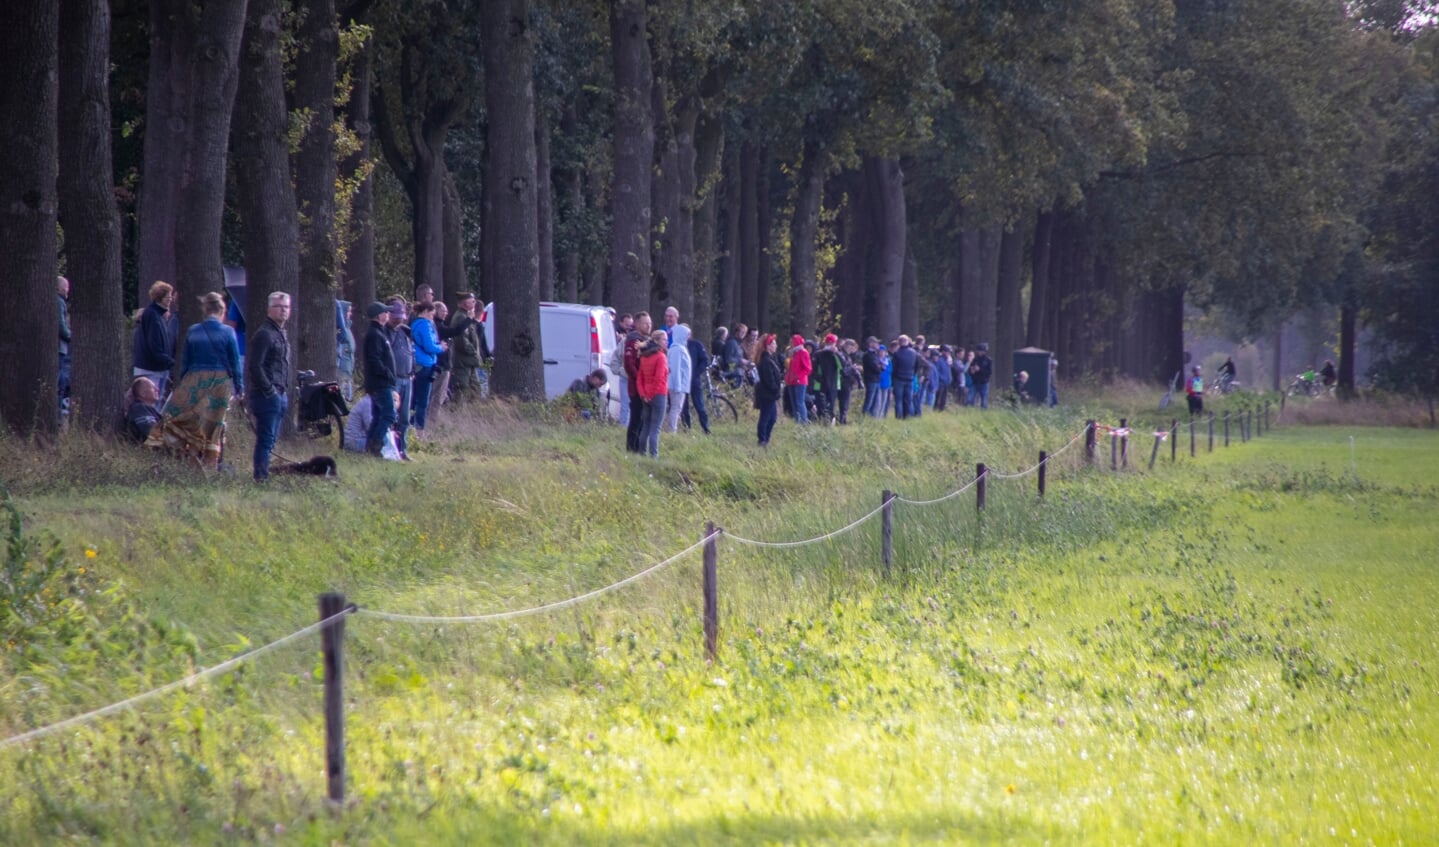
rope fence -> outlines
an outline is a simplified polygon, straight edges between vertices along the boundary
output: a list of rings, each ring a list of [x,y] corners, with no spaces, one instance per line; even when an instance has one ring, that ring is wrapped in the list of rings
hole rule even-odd
[[[1087,465],[1096,464],[1098,433],[1111,435],[1112,467],[1118,469],[1115,451],[1123,446],[1127,458],[1127,441],[1132,432],[1123,418],[1117,428],[1087,420],[1083,429],[1053,454],[1041,451],[1037,463],[1023,470],[1007,474],[978,463],[974,478],[952,491],[931,499],[912,499],[885,489],[879,506],[838,529],[801,540],[771,541],[746,538],[709,522],[701,539],[664,559],[618,581],[566,599],[510,611],[443,616],[393,612],[347,604],[343,595],[332,593],[320,595],[320,620],[289,634],[183,678],[117,702],[0,740],[0,750],[20,745],[127,710],[228,671],[244,663],[319,632],[324,660],[326,756],[330,800],[340,803],[345,797],[342,668],[344,620],[351,616],[414,624],[459,624],[490,623],[549,613],[585,603],[660,573],[703,547],[704,553],[704,628],[707,661],[715,661],[718,647],[718,616],[717,543],[721,537],[742,545],[771,549],[791,549],[822,543],[854,530],[877,516],[882,516],[881,559],[886,577],[890,575],[892,560],[893,505],[897,503],[918,508],[944,503],[975,489],[977,510],[985,511],[985,479],[1016,480],[1038,473],[1038,494],[1044,496],[1047,465],[1084,439]],[[1176,447],[1179,422],[1173,420],[1169,429],[1154,431],[1155,449],[1149,464],[1152,469],[1160,442],[1167,439]],[[1247,441],[1255,417],[1251,410],[1237,421],[1241,439]],[[1224,416],[1224,446],[1229,446],[1230,414]],[[1214,415],[1209,415],[1209,450],[1213,450]],[[1258,420],[1260,430],[1269,428],[1268,408]]]

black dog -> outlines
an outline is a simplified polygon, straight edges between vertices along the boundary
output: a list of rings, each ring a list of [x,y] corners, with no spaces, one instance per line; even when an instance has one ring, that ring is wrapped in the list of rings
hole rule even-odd
[[[319,455],[305,461],[279,465],[272,468],[273,473],[327,477],[337,477],[337,462],[331,456]]]

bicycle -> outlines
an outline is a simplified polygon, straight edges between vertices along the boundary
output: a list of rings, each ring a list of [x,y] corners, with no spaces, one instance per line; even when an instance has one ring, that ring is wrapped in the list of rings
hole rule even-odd
[[[1223,395],[1227,395],[1240,388],[1242,384],[1229,374],[1225,373],[1220,375],[1216,381],[1208,387],[1208,393],[1218,396]]]
[[[1286,395],[1290,397],[1298,395],[1307,396],[1311,398],[1316,398],[1326,393],[1333,394],[1333,386],[1323,386],[1313,374],[1297,374],[1286,390]]]
[[[728,394],[717,387],[717,383],[714,377],[719,373],[717,363],[704,370],[703,377],[703,391],[709,416],[712,421],[728,420],[733,423],[738,423],[738,410],[735,404],[729,399]],[[721,380],[718,384],[723,384],[723,375]]]

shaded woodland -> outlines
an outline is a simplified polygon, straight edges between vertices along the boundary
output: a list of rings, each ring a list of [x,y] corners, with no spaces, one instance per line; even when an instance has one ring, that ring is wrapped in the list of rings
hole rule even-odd
[[[703,339],[716,323],[852,336],[924,333],[932,341],[1053,349],[1071,373],[1164,380],[1183,364],[1186,313],[1218,315],[1238,336],[1266,334],[1296,311],[1320,306],[1338,315],[1341,388],[1355,392],[1355,333],[1368,328],[1381,346],[1375,383],[1432,397],[1439,391],[1439,48],[1435,3],[1409,0],[1088,0],[1080,3],[812,0],[717,3],[573,0],[10,0],[0,12],[0,285],[21,320],[1,338],[0,415],[12,432],[51,434],[61,425],[56,407],[56,274],[70,278],[76,426],[106,428],[129,380],[129,314],[157,278],[177,284],[182,325],[198,319],[197,295],[223,287],[223,266],[245,267],[250,292],[291,292],[294,365],[334,375],[334,298],[360,303],[427,284],[446,301],[466,289],[498,304],[494,390],[523,400],[543,397],[534,303],[548,299],[606,304],[621,312],[677,306]],[[251,326],[264,314],[264,297],[249,296]]]

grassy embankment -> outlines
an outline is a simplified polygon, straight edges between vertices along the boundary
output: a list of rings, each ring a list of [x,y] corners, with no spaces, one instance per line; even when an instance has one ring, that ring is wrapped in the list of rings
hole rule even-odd
[[[10,618],[0,696],[0,738],[139,692],[312,623],[317,592],[336,588],[366,608],[442,615],[524,608],[609,584],[694,542],[707,518],[751,538],[785,540],[822,534],[871,510],[885,487],[911,498],[936,497],[970,480],[976,460],[1012,471],[1070,440],[1086,417],[1132,416],[1139,432],[1128,473],[1084,469],[1077,447],[1053,463],[1047,499],[1034,498],[1033,480],[991,481],[982,521],[969,492],[939,505],[896,507],[894,578],[880,576],[878,519],[831,541],[787,551],[720,543],[721,660],[707,667],[700,640],[698,554],[637,584],[572,610],[499,624],[411,625],[356,616],[347,625],[351,806],[336,815],[325,809],[316,638],[279,650],[213,682],[0,754],[0,843],[36,843],[76,835],[124,844],[280,840],[290,843],[749,843],[777,841],[1426,843],[1439,837],[1439,675],[1436,671],[1439,435],[1401,429],[1291,428],[1199,457],[1144,470],[1155,415],[1121,397],[1109,412],[971,413],[801,433],[782,423],[774,449],[760,452],[747,425],[664,440],[658,463],[625,457],[615,430],[523,423],[496,412],[488,425],[438,429],[409,466],[347,461],[341,481],[197,482],[185,471],[77,442],[41,463],[0,444],[28,537],[53,533],[58,553]]]

